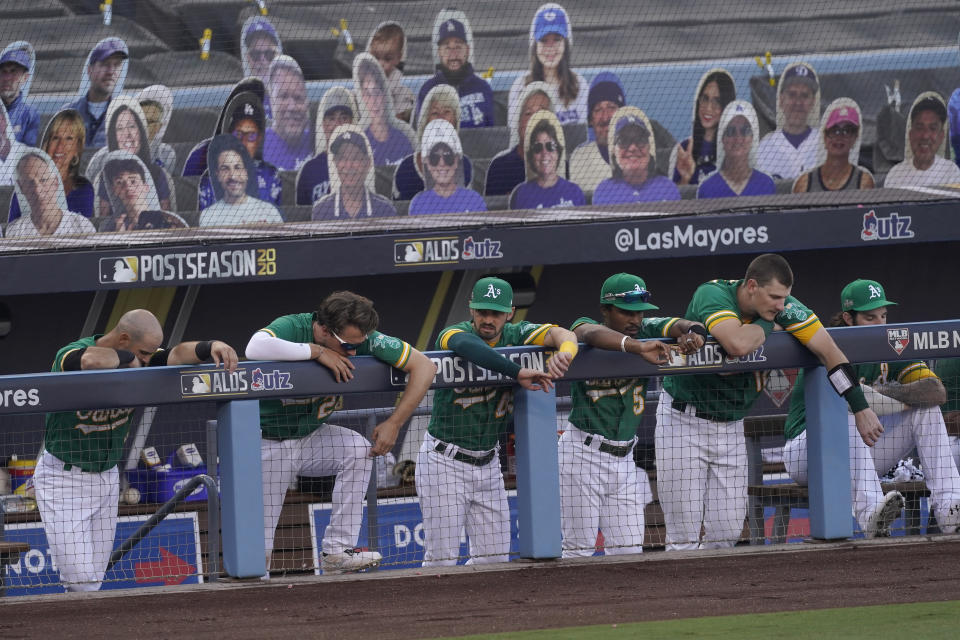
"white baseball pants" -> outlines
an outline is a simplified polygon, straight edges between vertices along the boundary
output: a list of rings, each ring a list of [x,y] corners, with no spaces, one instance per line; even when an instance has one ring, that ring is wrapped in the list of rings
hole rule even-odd
[[[314,476],[336,475],[330,521],[324,532],[322,547],[323,553],[339,553],[356,546],[361,526],[364,500],[373,466],[373,459],[370,455],[371,442],[355,431],[341,426],[326,424],[304,438],[279,441],[262,439],[261,450],[263,485],[265,547],[268,571],[274,544],[275,530],[283,507],[286,491],[297,475]]]
[[[672,397],[662,389],[659,398],[655,436],[658,496],[665,520],[667,550],[717,549],[734,546],[741,536],[747,509],[747,461],[743,421],[717,422],[700,418],[693,414],[689,406],[682,413],[671,408]]]
[[[510,539],[509,507],[498,454],[482,467],[452,459],[457,452],[479,457],[485,452],[466,450],[449,444],[444,454],[434,451],[438,441],[427,432],[424,437],[415,468],[416,485],[423,517],[425,546],[423,567],[456,565],[459,554],[461,533],[464,528],[469,539],[469,564],[504,562],[509,561]]]
[[[632,454],[620,457],[598,450],[602,441],[616,447],[633,445],[633,441],[612,441],[594,435],[589,447],[583,444],[589,434],[568,423],[558,446],[563,543],[562,557],[588,557],[594,554],[598,528],[603,532],[605,555],[641,553],[645,526],[644,507],[652,498],[646,471],[637,468]]]
[[[117,467],[98,473],[84,472],[75,467],[65,471],[65,463],[49,452],[44,452],[37,463],[34,479],[37,503],[43,523],[51,556],[60,574],[63,585],[69,591],[95,591],[100,589],[114,544],[118,514],[119,488],[119,472]]]
[[[880,417],[884,430],[876,445],[869,447],[863,442],[857,430],[854,416],[849,414],[847,423],[851,465],[851,487],[854,515],[862,529],[884,497],[877,472],[885,473],[917,447],[927,486],[931,491],[930,506],[945,526],[957,525],[944,513],[960,502],[960,476],[953,458],[950,440],[947,436],[942,414],[939,407],[913,409]],[[808,482],[808,454],[807,435],[805,430],[800,436],[788,442],[784,448],[784,461],[787,472],[795,482],[805,486]]]

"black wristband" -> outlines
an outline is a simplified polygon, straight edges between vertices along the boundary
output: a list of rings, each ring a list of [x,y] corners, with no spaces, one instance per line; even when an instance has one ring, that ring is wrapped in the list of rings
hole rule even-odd
[[[699,335],[704,338],[706,338],[708,334],[704,326],[698,324],[694,324],[688,329],[688,333],[693,333]]]
[[[211,355],[212,341],[201,341],[196,344],[195,350],[195,354],[200,361],[205,361],[210,359]]]
[[[128,364],[134,360],[135,354],[131,351],[123,349],[115,349],[117,354],[120,366]]]

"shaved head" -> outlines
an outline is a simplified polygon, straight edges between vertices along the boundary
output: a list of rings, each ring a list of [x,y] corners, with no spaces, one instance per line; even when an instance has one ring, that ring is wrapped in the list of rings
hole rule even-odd
[[[119,340],[119,346],[134,352],[135,356],[145,365],[149,362],[150,356],[160,349],[163,338],[162,328],[158,320],[150,311],[142,309],[135,309],[124,314],[112,332]]]

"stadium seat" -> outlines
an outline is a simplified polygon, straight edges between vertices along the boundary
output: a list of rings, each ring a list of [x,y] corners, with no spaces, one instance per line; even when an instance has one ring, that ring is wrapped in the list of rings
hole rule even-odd
[[[179,147],[177,147],[178,163],[185,162],[186,154],[195,144],[213,135],[220,112],[220,108],[179,108],[175,107],[168,127],[164,136],[164,141],[170,144],[191,143],[182,159]]]
[[[5,0],[0,6],[0,20],[50,18],[70,15],[70,10],[59,0]]]
[[[45,93],[59,93],[66,94],[63,101],[64,105],[73,101],[80,86],[81,73],[85,73],[84,66],[87,50],[82,57],[64,57],[53,59],[40,56],[38,51],[35,79],[31,87],[31,97]],[[124,93],[132,93],[139,89],[156,83],[156,79],[148,65],[137,59],[131,59],[124,86]]]
[[[308,222],[311,220],[312,210],[312,206],[284,206],[280,209],[283,219],[287,222]]]
[[[186,213],[197,211],[199,176],[185,177],[178,175],[172,177],[174,185],[178,207],[176,212],[182,215]]]
[[[507,210],[509,205],[509,194],[503,194],[505,195],[484,196],[488,211],[498,211]]]
[[[375,167],[375,192],[387,198],[392,200],[393,196],[393,180],[396,170],[396,166],[392,165],[388,166]]]
[[[278,171],[282,187],[281,202],[281,206],[295,206],[296,196],[296,185],[297,171]]]
[[[7,222],[10,204],[14,191],[14,186],[2,186],[0,189],[0,221]]]
[[[191,87],[215,84],[220,85],[240,80],[243,76],[243,70],[239,59],[226,53],[212,51],[208,60],[201,60],[198,51],[180,51],[156,53],[145,57],[142,61],[153,73],[156,83],[163,84],[171,88],[180,87]]]
[[[465,128],[460,130],[460,138],[464,154],[474,161],[484,159],[491,159],[509,145],[509,130],[504,126],[494,126],[496,127],[473,128]]]
[[[104,26],[101,16],[84,15],[68,17],[3,19],[3,32],[11,35],[10,40],[15,38],[29,41],[34,46],[38,60],[54,58],[85,58],[93,46],[102,39],[109,36],[121,37],[126,42],[133,58],[137,59],[168,48],[158,37],[136,23],[121,17],[115,17],[110,26]]]

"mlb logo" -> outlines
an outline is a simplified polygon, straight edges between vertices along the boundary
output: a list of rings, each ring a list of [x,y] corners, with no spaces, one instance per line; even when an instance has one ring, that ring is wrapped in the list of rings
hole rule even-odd
[[[417,241],[411,242],[401,241],[395,243],[395,264],[403,264],[420,263],[424,261],[424,246],[422,241]]]
[[[896,329],[887,329],[888,343],[891,347],[898,355],[902,354],[909,345],[910,338],[908,328],[900,328]]]
[[[127,256],[123,257],[103,258],[99,259],[99,282],[102,284],[113,283],[130,283],[138,281],[138,261],[136,256]]]
[[[206,373],[194,373],[192,374],[185,374],[181,375],[181,393],[184,396],[199,395],[205,395],[211,393],[211,383],[210,374]]]

